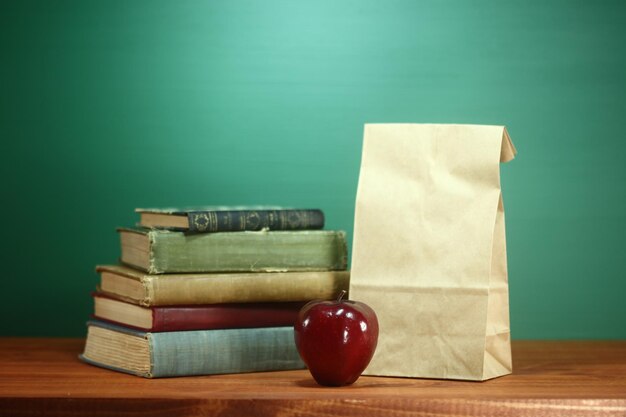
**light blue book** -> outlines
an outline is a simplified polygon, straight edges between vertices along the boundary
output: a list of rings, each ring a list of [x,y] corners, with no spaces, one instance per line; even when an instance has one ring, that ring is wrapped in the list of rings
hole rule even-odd
[[[294,342],[293,327],[252,328],[171,332],[155,333],[138,331],[98,321],[89,321],[85,348],[79,359],[87,363],[117,371],[150,378],[285,370],[301,369],[305,367],[299,356]]]

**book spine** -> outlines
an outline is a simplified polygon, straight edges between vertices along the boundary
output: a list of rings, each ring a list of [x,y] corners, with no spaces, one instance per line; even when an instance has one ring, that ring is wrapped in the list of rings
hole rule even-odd
[[[151,331],[156,332],[219,329],[294,326],[299,311],[305,303],[298,302],[296,303],[280,303],[226,304],[209,306],[187,307],[153,307],[153,325]]]
[[[220,374],[299,369],[305,368],[294,343],[293,327],[272,327],[253,329],[234,329],[180,332],[150,333],[146,334],[150,343],[152,368],[149,377],[165,377]]]
[[[321,229],[324,225],[324,216],[322,210],[250,210],[228,211],[204,211],[188,213],[189,232],[196,233],[234,231],[256,231],[264,229],[275,230],[292,230]]]
[[[334,300],[342,290],[348,290],[350,275],[348,271],[323,271],[319,272],[253,273],[236,275],[230,274],[215,274],[190,278],[183,275],[171,275],[149,276],[145,282],[148,296],[143,300],[142,305],[164,306],[169,305],[233,303],[276,302],[306,301],[316,299]]]
[[[167,273],[217,272],[222,271],[236,272],[247,271],[300,271],[345,270],[347,265],[347,246],[344,232],[336,231],[305,231],[245,232],[208,233],[189,236],[181,232],[161,231],[152,230],[148,232],[150,243],[150,266],[147,271],[152,274]]]

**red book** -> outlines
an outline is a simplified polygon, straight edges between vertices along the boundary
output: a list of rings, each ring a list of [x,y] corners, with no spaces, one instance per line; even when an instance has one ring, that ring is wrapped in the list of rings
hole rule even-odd
[[[125,302],[96,292],[94,296],[95,318],[133,328],[153,332],[200,330],[236,328],[247,328],[293,326],[295,322],[299,311],[306,302],[254,303],[220,304],[180,306],[150,307],[145,307]]]

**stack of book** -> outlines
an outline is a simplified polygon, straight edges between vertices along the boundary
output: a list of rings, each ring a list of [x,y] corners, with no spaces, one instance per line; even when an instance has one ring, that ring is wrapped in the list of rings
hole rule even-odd
[[[101,281],[94,295],[94,315],[88,326],[87,341],[81,359],[87,363],[146,377],[162,377],[295,369],[305,368],[294,345],[293,327],[299,310],[310,299],[334,299],[349,286],[345,232],[323,230],[324,216],[320,210],[292,210],[276,208],[229,208],[221,207],[198,210],[154,209],[137,209],[141,216],[138,229],[118,229],[121,242],[121,265],[97,266]]]

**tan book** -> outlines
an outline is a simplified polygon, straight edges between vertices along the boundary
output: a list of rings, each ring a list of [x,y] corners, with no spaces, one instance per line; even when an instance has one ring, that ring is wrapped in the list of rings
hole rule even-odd
[[[347,290],[349,286],[349,271],[341,271],[230,273],[174,274],[151,275],[128,267],[117,265],[106,265],[96,267],[101,276],[99,292],[136,304],[146,306],[231,303],[307,301],[315,299],[335,299],[342,290]]]

